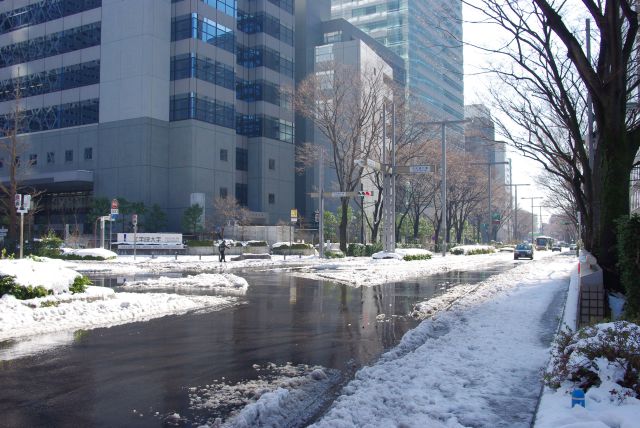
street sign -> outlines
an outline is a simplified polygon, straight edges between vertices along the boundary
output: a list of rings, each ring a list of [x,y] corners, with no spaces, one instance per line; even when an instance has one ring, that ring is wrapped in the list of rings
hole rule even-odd
[[[22,195],[20,194],[15,194],[14,199],[15,208],[19,210],[22,206]]]
[[[117,215],[119,214],[119,210],[117,209],[111,209],[110,215],[111,213],[112,217],[113,215]]]
[[[110,217],[110,221],[115,221],[117,220],[118,214],[116,213],[111,213]]]
[[[356,193],[354,192],[330,192],[332,197],[343,197],[354,196],[356,195],[351,195],[348,193]]]
[[[359,192],[354,191],[352,192],[323,192],[323,197],[353,197],[360,196]],[[316,198],[320,196],[319,192],[311,192],[307,194],[312,198]]]
[[[314,220],[317,224],[319,221],[319,210],[316,210],[314,213]]]
[[[298,210],[294,208],[290,210],[290,219],[292,223],[293,223],[297,222],[298,218]]]
[[[111,202],[111,209],[114,210],[118,210],[119,206],[119,204],[118,200],[114,198]]]
[[[398,174],[417,174],[430,173],[434,171],[431,165],[413,165],[411,166],[396,166],[394,172]]]
[[[135,226],[137,226],[138,220],[138,216],[137,214],[133,214],[132,217],[132,224]]]
[[[371,197],[374,196],[374,192],[372,191],[358,191],[358,196],[363,197],[367,196]]]
[[[26,193],[23,197],[23,201],[22,206],[23,204],[23,209],[28,211],[31,207],[31,195],[27,194]]]

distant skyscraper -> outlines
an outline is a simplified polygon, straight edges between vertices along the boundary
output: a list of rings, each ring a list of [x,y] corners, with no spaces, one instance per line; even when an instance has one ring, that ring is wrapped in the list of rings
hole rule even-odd
[[[505,162],[505,144],[495,141],[495,126],[489,109],[485,106],[481,104],[465,105],[465,117],[468,121],[465,126],[465,151],[471,154],[476,158],[478,162]],[[505,173],[506,167],[505,163],[492,166],[498,183],[504,184],[506,175]]]
[[[332,0],[332,17],[345,19],[396,53],[405,60],[407,94],[421,102],[434,120],[460,120],[464,118],[463,55],[462,43],[462,1],[430,0]]]

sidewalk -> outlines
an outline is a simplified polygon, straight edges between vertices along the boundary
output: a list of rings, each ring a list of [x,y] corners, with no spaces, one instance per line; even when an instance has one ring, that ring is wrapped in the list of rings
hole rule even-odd
[[[453,305],[449,310],[423,322],[404,337],[400,345],[384,355],[374,366],[363,368],[348,385],[328,413],[313,426],[322,427],[374,426],[379,427],[448,427],[471,426],[500,427],[529,427],[533,420],[539,396],[541,371],[546,365],[549,357],[548,350],[562,312],[571,271],[575,268],[575,258],[566,256],[526,262],[512,270],[489,279]]]

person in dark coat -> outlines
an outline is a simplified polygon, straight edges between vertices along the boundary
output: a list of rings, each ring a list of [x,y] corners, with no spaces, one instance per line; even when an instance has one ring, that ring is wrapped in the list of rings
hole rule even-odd
[[[225,255],[225,251],[228,247],[229,248],[226,244],[224,240],[221,240],[218,247],[219,253],[219,262],[226,262]]]

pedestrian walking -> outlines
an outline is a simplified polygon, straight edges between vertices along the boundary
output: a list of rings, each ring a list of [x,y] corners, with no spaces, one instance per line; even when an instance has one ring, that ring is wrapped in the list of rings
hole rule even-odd
[[[228,247],[229,248],[226,244],[224,240],[221,240],[218,247],[219,251],[219,262],[226,262],[225,255],[225,251]]]

